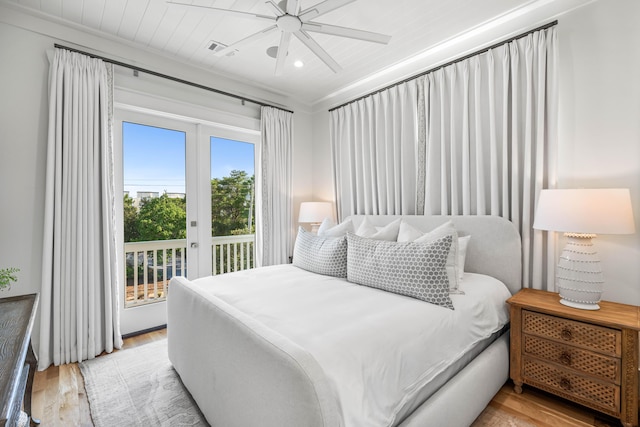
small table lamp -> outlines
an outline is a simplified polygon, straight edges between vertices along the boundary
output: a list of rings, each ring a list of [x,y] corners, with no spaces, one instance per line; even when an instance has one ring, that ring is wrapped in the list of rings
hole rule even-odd
[[[302,202],[300,208],[298,222],[301,223],[310,223],[312,227],[312,233],[316,234],[320,225],[325,218],[333,218],[332,204],[329,202]]]
[[[560,256],[556,273],[556,284],[563,304],[571,307],[589,310],[598,310],[604,283],[600,260],[591,240],[598,234],[633,234],[635,229],[629,189],[549,189],[541,191],[537,206],[533,229],[565,232],[567,242]]]

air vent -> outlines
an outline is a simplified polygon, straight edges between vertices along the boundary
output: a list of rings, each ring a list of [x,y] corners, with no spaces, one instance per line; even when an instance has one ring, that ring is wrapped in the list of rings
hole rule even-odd
[[[213,41],[210,41],[206,48],[214,52],[218,52],[228,46],[226,45],[212,40]]]
[[[227,47],[225,44],[211,40],[213,41],[208,42],[207,49],[215,53],[219,52]],[[234,49],[227,53],[226,54],[227,57],[234,56],[238,50]]]

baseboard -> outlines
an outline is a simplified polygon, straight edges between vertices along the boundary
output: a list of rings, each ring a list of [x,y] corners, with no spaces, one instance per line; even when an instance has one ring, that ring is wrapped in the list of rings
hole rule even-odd
[[[121,337],[125,339],[152,332],[164,329],[166,329],[167,325],[163,324],[158,326],[138,331],[126,334]]]

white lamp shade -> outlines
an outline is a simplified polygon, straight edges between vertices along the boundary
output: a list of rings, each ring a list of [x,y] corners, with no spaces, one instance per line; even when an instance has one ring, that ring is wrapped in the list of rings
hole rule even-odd
[[[320,223],[326,218],[332,219],[333,215],[332,204],[329,202],[303,202],[300,206],[298,221],[300,223]]]
[[[631,234],[635,233],[635,227],[629,189],[548,189],[541,191],[538,201],[533,228],[535,229],[573,233],[596,234]]]

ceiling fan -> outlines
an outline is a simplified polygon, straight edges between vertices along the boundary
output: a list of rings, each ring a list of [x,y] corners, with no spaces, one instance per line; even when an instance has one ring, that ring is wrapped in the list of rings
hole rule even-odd
[[[314,22],[313,19],[353,2],[357,0],[326,0],[304,10],[300,10],[300,0],[285,0],[277,4],[272,0],[268,0],[264,3],[273,10],[275,16],[264,15],[230,9],[219,8],[194,4],[181,3],[169,0],[167,3],[184,6],[202,8],[232,15],[255,19],[272,23],[272,25],[256,33],[250,35],[214,53],[218,56],[223,56],[236,50],[241,46],[259,39],[277,31],[281,31],[281,37],[277,52],[275,75],[281,75],[292,35],[298,39],[306,46],[335,73],[341,70],[340,66],[308,33],[313,32],[338,36],[383,44],[387,44],[392,36],[350,28]]]

